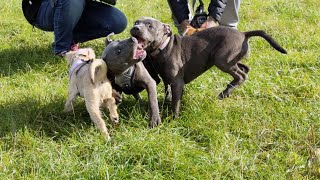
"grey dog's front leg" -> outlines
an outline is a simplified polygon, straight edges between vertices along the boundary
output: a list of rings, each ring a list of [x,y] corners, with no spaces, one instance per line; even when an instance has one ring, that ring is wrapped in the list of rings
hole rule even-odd
[[[147,70],[141,62],[140,61],[137,65],[134,78],[135,82],[140,84],[141,85],[147,90],[148,96],[149,116],[150,120],[149,125],[151,128],[155,127],[161,123],[161,119],[159,113],[159,109],[157,97],[156,81],[154,80],[148,72]]]
[[[153,79],[147,83],[147,87],[146,88],[148,93],[149,105],[149,111],[150,121],[149,125],[151,128],[155,127],[161,123],[161,119],[159,115],[159,109],[157,97],[156,84],[156,83]]]

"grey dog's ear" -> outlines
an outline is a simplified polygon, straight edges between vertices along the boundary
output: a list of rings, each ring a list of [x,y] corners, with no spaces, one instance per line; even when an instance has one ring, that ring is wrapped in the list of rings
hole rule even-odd
[[[169,36],[173,35],[172,34],[172,31],[170,25],[168,24],[163,24],[164,28],[164,33]]]
[[[109,37],[114,35],[114,32],[110,33],[106,38],[105,42],[105,46],[106,46],[114,40],[110,39],[111,38]]]

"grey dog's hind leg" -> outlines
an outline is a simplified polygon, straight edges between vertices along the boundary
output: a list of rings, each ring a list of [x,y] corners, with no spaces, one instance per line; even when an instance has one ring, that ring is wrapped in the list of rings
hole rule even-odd
[[[228,84],[226,89],[222,92],[219,94],[218,98],[221,99],[226,98],[224,97],[229,97],[232,92],[241,84],[247,79],[247,77],[246,73],[239,68],[237,64],[226,70],[224,69],[220,69],[223,71],[231,75],[234,79],[231,83]]]
[[[246,65],[242,63],[238,62],[237,64],[240,69],[245,73],[246,73],[247,75],[250,70],[250,68]]]

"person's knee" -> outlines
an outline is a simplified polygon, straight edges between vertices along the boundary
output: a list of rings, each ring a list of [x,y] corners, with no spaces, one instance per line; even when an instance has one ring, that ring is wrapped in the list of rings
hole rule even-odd
[[[110,22],[106,22],[107,29],[109,29],[109,31],[114,32],[116,34],[118,34],[124,31],[127,26],[127,19],[125,15],[119,10],[115,8],[113,8],[112,11],[113,11],[112,16],[114,18],[107,20]]]

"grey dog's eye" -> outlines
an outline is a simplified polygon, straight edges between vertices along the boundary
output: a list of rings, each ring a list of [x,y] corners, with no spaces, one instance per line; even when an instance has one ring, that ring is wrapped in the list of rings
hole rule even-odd
[[[117,54],[120,54],[121,53],[121,49],[119,49],[121,48],[117,49]]]
[[[139,21],[137,21],[133,24],[136,25],[140,24],[139,23]]]
[[[148,26],[151,30],[153,27],[150,23]]]

